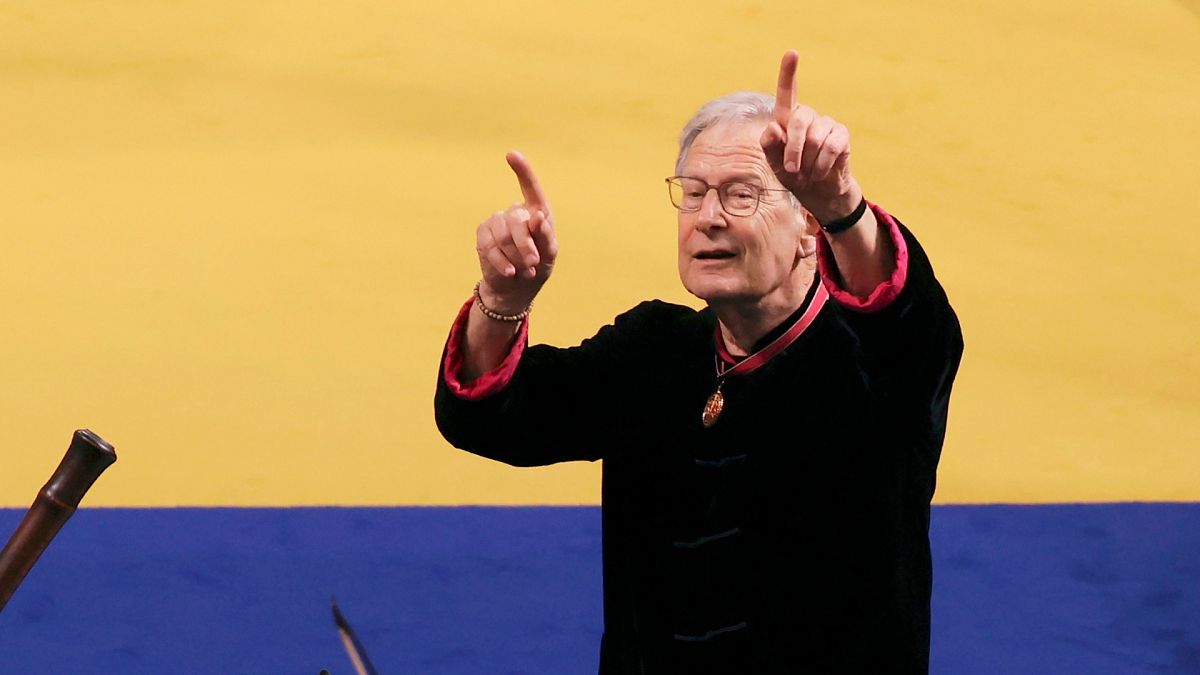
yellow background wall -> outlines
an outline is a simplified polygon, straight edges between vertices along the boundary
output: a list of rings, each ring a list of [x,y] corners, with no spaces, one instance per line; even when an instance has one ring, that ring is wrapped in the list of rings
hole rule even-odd
[[[454,451],[435,432],[431,406],[435,368],[449,322],[478,275],[472,238],[476,222],[520,197],[502,154],[515,147],[529,155],[555,206],[563,254],[533,316],[533,339],[571,345],[646,296],[689,303],[674,270],[674,216],[661,181],[671,171],[677,129],[704,100],[735,89],[773,90],[779,55],[790,46],[801,51],[800,99],[848,124],[853,133],[856,171],[869,196],[909,223],[929,250],[965,326],[967,349],[953,404],[937,499],[943,501],[1200,500],[1200,320],[1196,194],[1200,184],[1200,16],[1197,2],[993,0],[968,4],[923,0],[904,3],[557,2],[59,2],[7,1],[0,11],[0,505],[26,506],[59,459],[73,428],[89,426],[116,445],[121,459],[88,495],[89,505],[595,503],[599,498],[598,465],[515,470]]]

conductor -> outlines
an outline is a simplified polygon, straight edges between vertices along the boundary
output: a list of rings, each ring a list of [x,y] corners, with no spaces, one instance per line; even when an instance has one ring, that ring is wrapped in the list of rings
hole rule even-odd
[[[931,573],[929,518],[951,389],[963,349],[959,323],[917,240],[899,220],[866,199],[850,168],[850,136],[846,126],[795,101],[797,54],[791,50],[781,58],[776,95],[736,93],[703,105],[684,127],[668,194],[678,213],[678,269],[683,286],[707,305],[701,311],[652,299],[635,306],[576,347],[527,346],[529,308],[552,272],[558,250],[551,207],[528,161],[516,152],[507,155],[524,199],[480,223],[476,235],[482,278],[451,328],[439,373],[435,403],[438,427],[454,446],[519,467],[575,460],[603,460],[602,504],[605,629],[600,648],[600,673],[927,673],[929,656]]]

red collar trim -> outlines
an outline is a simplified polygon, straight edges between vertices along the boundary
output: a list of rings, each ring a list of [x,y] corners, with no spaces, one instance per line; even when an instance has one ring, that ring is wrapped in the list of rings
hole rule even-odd
[[[817,289],[808,308],[787,331],[760,350],[739,362],[727,350],[720,329],[719,320],[715,332],[715,343],[719,358],[729,364],[737,364],[721,373],[722,378],[737,375],[743,375],[758,369],[774,356],[795,342],[813,322],[830,297],[828,291],[822,283],[817,282]]]

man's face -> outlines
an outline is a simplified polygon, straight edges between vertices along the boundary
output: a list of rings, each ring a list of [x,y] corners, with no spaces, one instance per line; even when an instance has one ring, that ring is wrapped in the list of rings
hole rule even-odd
[[[732,302],[755,306],[772,296],[792,292],[791,286],[799,282],[797,264],[807,227],[803,210],[796,206],[785,192],[764,192],[756,213],[749,216],[732,216],[723,209],[716,190],[709,190],[699,211],[678,213],[678,261],[681,281],[689,292],[708,302]],[[713,187],[732,181],[754,183],[764,188],[778,189],[782,187],[766,160],[758,140],[765,125],[760,123],[730,123],[708,128],[695,138],[680,175],[702,180]]]

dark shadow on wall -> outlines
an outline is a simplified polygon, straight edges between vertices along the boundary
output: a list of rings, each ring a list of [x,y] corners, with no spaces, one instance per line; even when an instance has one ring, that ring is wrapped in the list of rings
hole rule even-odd
[[[1191,13],[1195,18],[1200,19],[1200,0],[1177,0],[1179,4]]]

